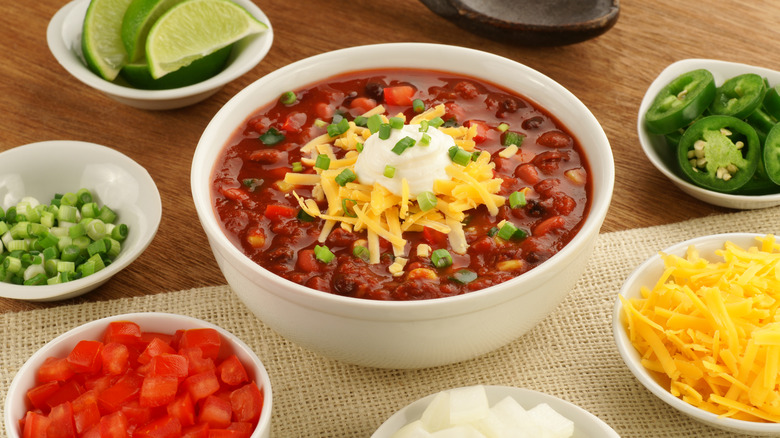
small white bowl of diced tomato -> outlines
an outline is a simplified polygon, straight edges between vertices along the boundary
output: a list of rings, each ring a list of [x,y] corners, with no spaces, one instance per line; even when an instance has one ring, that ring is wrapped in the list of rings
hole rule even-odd
[[[30,357],[17,373],[9,388],[5,403],[5,427],[11,438],[54,436],[49,432],[57,431],[56,436],[91,437],[118,436],[151,437],[200,437],[219,436],[269,438],[272,402],[270,379],[262,363],[250,347],[228,331],[205,321],[182,315],[148,312],[113,316],[86,323],[63,334],[48,343]]]

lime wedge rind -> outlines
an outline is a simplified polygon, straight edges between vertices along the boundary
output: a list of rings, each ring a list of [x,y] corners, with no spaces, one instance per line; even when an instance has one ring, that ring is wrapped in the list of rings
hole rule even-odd
[[[127,9],[124,15],[121,30],[121,37],[128,55],[129,62],[136,63],[145,58],[145,50],[146,38],[149,31],[158,18],[174,6],[179,3],[187,0],[132,0]]]
[[[87,8],[82,29],[82,53],[89,68],[106,80],[113,81],[127,61],[127,53],[121,38],[120,31],[124,12],[131,0],[92,0]]]

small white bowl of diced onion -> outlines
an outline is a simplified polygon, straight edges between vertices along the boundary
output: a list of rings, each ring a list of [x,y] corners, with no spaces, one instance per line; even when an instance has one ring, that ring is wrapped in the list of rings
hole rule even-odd
[[[156,233],[161,219],[161,199],[154,181],[143,167],[125,155],[105,146],[77,141],[47,141],[16,147],[0,153],[0,260],[0,297],[33,301],[54,301],[76,297],[97,288],[131,263],[148,247]],[[32,272],[38,265],[46,275],[46,281],[23,284],[42,272]],[[92,214],[82,205],[88,193]],[[73,248],[81,248],[83,255],[65,254]],[[73,203],[65,199],[72,196],[79,200]],[[55,211],[54,218],[43,218]],[[92,215],[101,220],[88,219]],[[45,243],[45,238],[54,241]]]
[[[618,434],[604,422],[592,414],[564,400],[539,392],[522,388],[502,386],[475,385],[442,391],[417,400],[394,414],[377,429],[371,438],[437,438],[458,437],[493,438],[507,436],[529,436],[544,438],[619,438]]]

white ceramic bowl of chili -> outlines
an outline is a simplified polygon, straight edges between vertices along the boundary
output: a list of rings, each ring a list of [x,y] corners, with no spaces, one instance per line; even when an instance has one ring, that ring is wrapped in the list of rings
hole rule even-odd
[[[244,366],[250,380],[254,380],[263,393],[263,405],[258,423],[251,438],[269,438],[271,428],[271,415],[273,400],[270,378],[263,364],[251,348],[236,336],[223,328],[203,320],[183,315],[155,312],[143,312],[111,316],[86,323],[67,331],[47,343],[38,350],[19,368],[7,391],[4,408],[4,419],[6,432],[10,438],[19,438],[23,436],[19,421],[24,418],[28,408],[27,391],[36,385],[36,372],[48,357],[65,358],[80,340],[102,340],[109,323],[117,321],[130,321],[139,325],[142,332],[152,332],[172,335],[178,329],[212,328],[219,332],[222,342],[220,357],[235,354]]]
[[[47,29],[47,40],[50,51],[63,68],[79,81],[105,94],[118,102],[138,108],[149,110],[165,110],[189,106],[204,100],[216,93],[227,84],[248,72],[262,60],[270,49],[273,39],[273,31],[269,18],[250,0],[233,0],[269,27],[265,32],[248,37],[236,43],[228,59],[226,66],[217,75],[198,83],[180,88],[157,90],[148,90],[131,87],[118,81],[112,82],[103,79],[88,68],[81,53],[81,36],[85,16],[90,0],[73,0],[61,8],[52,18]]]
[[[585,268],[611,201],[614,182],[614,164],[608,139],[595,117],[575,96],[558,83],[538,72],[514,61],[481,51],[452,46],[415,43],[398,43],[357,47],[325,53],[288,65],[258,80],[240,92],[219,111],[206,128],[195,151],[191,172],[191,187],[197,212],[219,266],[232,289],[257,317],[283,336],[305,348],[329,358],[359,365],[386,368],[425,368],[467,360],[501,347],[523,335],[550,313],[569,293]],[[257,265],[227,238],[215,214],[212,202],[212,175],[219,156],[232,135],[259,106],[277,99],[284,93],[342,73],[379,68],[410,68],[435,70],[463,74],[496,84],[526,97],[551,113],[578,139],[590,166],[592,193],[590,210],[577,235],[553,257],[530,271],[506,282],[463,295],[419,301],[373,301],[320,292],[282,278]]]

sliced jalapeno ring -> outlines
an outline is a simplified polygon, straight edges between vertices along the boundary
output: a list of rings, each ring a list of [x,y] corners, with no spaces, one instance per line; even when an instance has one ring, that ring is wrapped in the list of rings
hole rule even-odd
[[[699,69],[682,74],[661,89],[645,115],[645,124],[649,132],[663,135],[685,127],[703,114],[713,101],[716,90],[715,82],[712,73],[705,69]]]
[[[716,90],[714,99],[709,107],[709,113],[716,115],[724,115],[731,116],[742,119],[752,114],[762,104],[766,90],[764,79],[759,75],[752,73],[745,73],[728,79],[719,87]]]
[[[780,185],[780,124],[776,124],[769,132],[763,146],[763,162],[766,175],[775,185]],[[775,192],[779,189],[776,187]]]
[[[733,116],[706,116],[692,124],[682,135],[677,151],[678,162],[685,175],[695,184],[704,188],[720,192],[731,192],[735,191],[750,181],[756,171],[760,160],[761,146],[755,129],[747,123]]]
[[[763,101],[763,107],[768,114],[772,115],[776,119],[780,120],[780,84],[779,84],[767,89]]]

